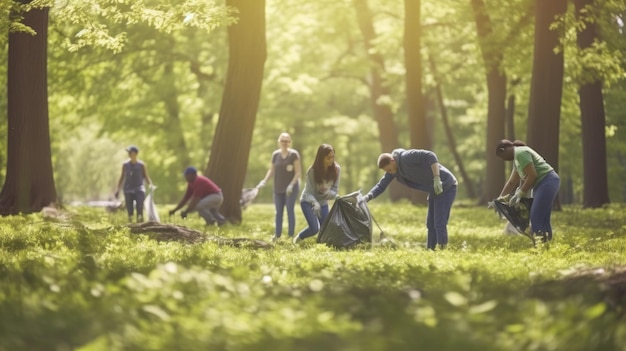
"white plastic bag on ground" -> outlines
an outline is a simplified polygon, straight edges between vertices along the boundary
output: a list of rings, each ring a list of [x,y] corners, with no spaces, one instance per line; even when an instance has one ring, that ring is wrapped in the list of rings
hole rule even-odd
[[[160,222],[160,218],[155,204],[154,201],[154,190],[157,188],[154,186],[152,186],[147,195],[144,202],[144,208],[146,209],[148,221],[153,222]]]

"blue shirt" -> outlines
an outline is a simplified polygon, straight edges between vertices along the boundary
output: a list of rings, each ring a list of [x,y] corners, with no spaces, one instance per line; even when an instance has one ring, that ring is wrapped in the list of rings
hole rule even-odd
[[[396,149],[391,153],[397,165],[397,172],[393,174],[386,172],[376,185],[368,192],[374,199],[384,192],[393,179],[406,186],[434,195],[433,180],[433,175],[431,165],[438,162],[437,155],[433,152],[428,150],[416,149],[404,150],[406,149]],[[443,192],[457,185],[457,181],[453,174],[446,168],[439,163],[440,177],[443,184]]]

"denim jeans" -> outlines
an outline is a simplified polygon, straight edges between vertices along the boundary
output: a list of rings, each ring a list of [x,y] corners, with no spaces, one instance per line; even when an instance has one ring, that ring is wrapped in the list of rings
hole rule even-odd
[[[224,217],[218,211],[223,202],[223,196],[221,192],[218,193],[210,194],[200,200],[196,205],[194,210],[198,212],[201,217],[205,220],[206,224],[211,225],[215,224],[216,222],[220,225],[224,224],[226,221]]]
[[[298,235],[300,239],[304,239],[316,235],[320,229],[320,225],[324,220],[328,214],[329,209],[327,204],[321,206],[321,214],[320,219],[315,215],[312,204],[308,202],[303,201],[301,204],[302,211],[306,220],[308,224],[308,227],[301,231]]]
[[[295,203],[298,196],[299,190],[299,186],[297,183],[293,186],[293,190],[290,196],[285,193],[280,194],[274,193],[274,202],[276,210],[275,221],[275,227],[276,225],[275,233],[276,237],[280,237],[282,235],[283,225],[283,220],[284,208],[286,207],[287,211],[288,223],[288,234],[290,237],[294,235],[295,227]]]
[[[553,204],[560,187],[560,178],[556,172],[552,171],[545,176],[533,189],[533,202],[531,207],[530,216],[531,225],[533,233],[543,232],[547,234],[547,239],[552,240],[551,214]]]
[[[135,191],[133,192],[125,192],[124,194],[127,212],[129,217],[133,216],[135,206],[137,210],[137,216],[143,216],[143,208],[145,197],[145,192],[141,191]]]
[[[428,231],[427,240],[427,248],[434,250],[437,244],[442,245],[447,245],[448,241],[448,237],[447,226],[452,206],[456,196],[457,186],[454,186],[446,190],[441,194],[437,196],[430,194],[428,198],[428,205],[427,218],[426,222]]]

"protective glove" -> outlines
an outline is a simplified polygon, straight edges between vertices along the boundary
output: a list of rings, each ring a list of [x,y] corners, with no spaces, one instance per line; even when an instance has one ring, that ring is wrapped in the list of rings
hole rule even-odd
[[[443,191],[443,184],[440,178],[440,176],[434,176],[433,181],[433,183],[434,191],[436,195],[440,195]]]
[[[257,189],[265,186],[266,185],[266,181],[265,180],[261,180],[256,187]]]
[[[181,211],[181,217],[182,219],[186,219],[188,214],[188,212],[186,211]]]
[[[171,216],[175,214],[176,212],[176,210],[170,210],[169,212],[169,216]]]
[[[315,201],[314,203],[313,201],[313,210],[316,217],[320,218],[321,216],[321,204],[320,206],[319,202]]]
[[[363,199],[365,202],[369,202],[372,198],[372,194],[370,193],[363,195]]]
[[[291,184],[289,184],[286,189],[286,194],[287,196],[291,196],[291,195],[293,191],[293,185]]]
[[[509,206],[513,207],[517,207],[519,205],[521,198],[525,197],[527,195],[519,188],[518,188],[515,193],[510,199],[509,202]]]

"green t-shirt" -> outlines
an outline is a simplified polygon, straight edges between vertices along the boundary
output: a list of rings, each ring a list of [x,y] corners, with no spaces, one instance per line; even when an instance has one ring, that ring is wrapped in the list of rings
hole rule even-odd
[[[537,178],[533,185],[533,187],[537,185],[547,174],[554,169],[547,163],[543,157],[539,155],[536,151],[527,146],[516,146],[514,149],[514,167],[521,179],[525,179],[527,175],[523,172],[525,167],[532,162],[537,174]]]

